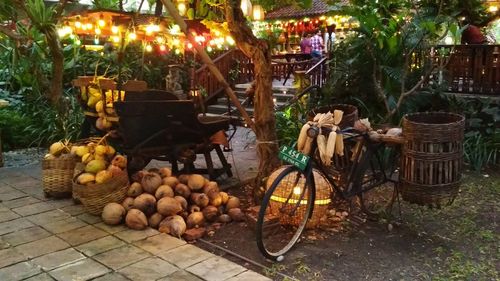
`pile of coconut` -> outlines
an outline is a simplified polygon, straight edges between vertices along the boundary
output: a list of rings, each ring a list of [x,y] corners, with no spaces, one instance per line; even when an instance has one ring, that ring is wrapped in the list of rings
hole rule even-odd
[[[227,223],[233,221],[245,221],[245,216],[240,207],[240,200],[236,197],[230,196],[225,192],[220,191],[217,182],[211,181],[198,174],[184,174],[177,177],[173,176],[169,167],[159,169],[151,169],[147,171],[140,171],[132,177],[134,181],[128,189],[127,196],[122,203],[110,203],[105,206],[102,213],[102,218],[105,223],[111,225],[121,224],[124,219],[126,224],[130,229],[142,230],[149,226],[176,237],[182,236],[187,229],[200,227],[213,222]]]

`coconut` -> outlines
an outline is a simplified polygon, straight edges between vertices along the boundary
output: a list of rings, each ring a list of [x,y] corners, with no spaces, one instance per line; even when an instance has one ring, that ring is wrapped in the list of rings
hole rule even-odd
[[[147,172],[154,173],[155,173],[159,175],[160,175],[159,169],[157,168],[151,168],[147,170]]]
[[[60,154],[69,152],[69,148],[62,142],[54,142],[49,148],[49,153],[55,156],[59,156]]]
[[[108,203],[103,209],[101,216],[104,222],[105,223],[109,225],[115,225],[120,223],[123,219],[126,213],[126,212],[125,208],[121,205],[117,203]]]
[[[148,225],[148,221],[147,218],[144,213],[137,209],[132,209],[127,212],[127,213],[125,221],[127,226],[132,229],[139,230],[145,229]]]
[[[85,154],[90,153],[89,148],[86,146],[78,146],[76,149],[76,155],[80,157],[83,157]]]
[[[202,189],[205,183],[205,178],[201,175],[197,174],[193,174],[188,177],[188,181],[187,184],[191,190],[196,191]]]
[[[44,157],[45,160],[52,160],[56,159],[56,156],[53,155],[48,153],[48,155],[47,153]]]
[[[174,192],[170,186],[166,185],[163,185],[159,186],[155,193],[155,196],[158,200],[164,197],[174,197]]]
[[[120,155],[116,155],[111,162],[111,164],[120,167],[121,169],[125,169],[127,166],[127,160],[124,156]]]
[[[207,197],[208,196],[210,201],[210,205],[217,207],[221,205],[222,205],[222,196],[221,198],[219,191],[218,193],[215,189],[211,189],[209,193],[207,193]]]
[[[175,196],[174,199],[178,201],[180,203],[183,210],[186,210],[188,206],[187,200],[184,197],[180,196]]]
[[[106,154],[109,157],[111,157],[115,155],[116,151],[113,147],[108,145],[107,147]]]
[[[121,205],[122,205],[127,212],[134,207],[134,198],[132,197],[129,197],[125,198]]]
[[[227,223],[231,222],[232,219],[231,218],[228,214],[222,214],[218,217],[218,221],[223,223]]]
[[[187,184],[188,182],[189,176],[191,176],[187,174],[183,174],[178,176],[178,180],[180,183]]]
[[[162,180],[159,174],[148,172],[143,176],[141,183],[142,186],[145,192],[152,194],[156,194],[155,193],[158,187],[162,184]]]
[[[159,169],[159,173],[162,178],[170,177],[172,174],[171,169],[166,167],[164,167]]]
[[[127,192],[127,196],[132,197],[136,197],[143,193],[143,189],[141,184],[137,182],[133,182],[129,187]]]
[[[164,218],[161,214],[157,213],[155,213],[149,217],[148,222],[150,227],[157,229],[160,223],[163,219]]]
[[[209,199],[207,195],[202,193],[192,193],[190,197],[191,201],[192,202],[201,208],[202,208],[206,207],[209,203]]]
[[[169,197],[163,197],[158,201],[157,208],[159,213],[165,216],[175,215],[176,214],[182,211],[182,207],[180,202],[173,198]]]
[[[221,195],[222,204],[225,204],[223,205],[227,204],[227,203],[229,199],[229,195],[225,192],[219,192],[220,197]]]
[[[203,226],[204,222],[204,217],[202,212],[192,212],[188,217],[186,221],[187,227],[188,229],[196,227]]]
[[[245,216],[243,212],[242,212],[240,208],[232,208],[228,210],[228,214],[234,222],[235,221],[243,221],[245,220]]]
[[[111,166],[108,166],[107,171],[111,172],[112,176],[114,177],[119,176],[123,174],[123,170],[117,166],[113,165],[109,165]]]
[[[134,199],[134,208],[141,210],[143,213],[149,216],[156,212],[156,199],[153,195],[145,193],[143,193]]]
[[[219,192],[219,188],[217,182],[213,181],[210,181],[204,185],[203,189],[203,193],[207,194],[207,195],[211,193],[212,192]]]
[[[104,170],[100,171],[96,174],[95,180],[97,184],[101,184],[106,182],[110,180],[113,176],[113,175],[110,171]]]
[[[84,184],[90,183],[94,181],[95,181],[95,176],[93,174],[89,173],[81,173],[77,178],[77,183],[85,185]]]
[[[190,194],[191,196],[191,191],[189,187],[187,185],[180,183],[175,186],[175,194],[182,196],[185,198],[189,198]]]
[[[87,164],[85,168],[85,172],[97,174],[98,172],[103,170],[106,169],[106,161],[102,160],[92,160]]]
[[[217,207],[209,205],[203,209],[203,214],[206,220],[212,222],[216,220],[218,215],[218,211]]]
[[[84,164],[88,164],[90,161],[94,160],[94,155],[90,153],[87,153],[83,155],[81,159],[82,159],[82,163]]]
[[[201,212],[201,210],[199,206],[193,205],[191,207],[190,205],[189,212],[190,213],[197,212]]]
[[[107,147],[104,145],[97,145],[95,148],[95,154],[100,155],[105,155],[107,151]]]
[[[131,176],[131,180],[135,182],[141,182],[143,177],[144,176],[146,172],[142,170],[140,171],[139,171],[135,173]]]
[[[162,184],[172,186],[170,187],[175,187],[179,182],[177,178],[172,176],[168,176],[170,177],[166,177],[162,179]]]
[[[183,235],[186,230],[186,224],[184,220],[181,216],[175,215],[167,217],[166,218],[162,220],[159,226],[159,231],[164,233],[168,233],[173,236],[180,238]]]
[[[71,146],[70,153],[72,155],[76,155],[76,152],[79,146]]]
[[[230,196],[227,202],[226,207],[227,210],[234,208],[239,208],[240,206],[240,201],[237,197],[231,196]]]

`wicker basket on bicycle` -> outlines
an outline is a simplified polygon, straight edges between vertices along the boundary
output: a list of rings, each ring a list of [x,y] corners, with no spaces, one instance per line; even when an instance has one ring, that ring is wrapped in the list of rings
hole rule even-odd
[[[328,168],[331,175],[338,180],[339,186],[348,181],[347,176],[349,173],[352,166],[352,160],[351,162],[352,154],[352,148],[355,143],[351,141],[351,143],[346,143],[344,147],[344,153],[342,157],[335,153],[332,159],[332,164]],[[308,114],[308,121],[312,121],[316,114],[321,113],[334,112],[334,110],[339,110],[343,111],[343,116],[341,121],[339,124],[340,129],[344,129],[348,127],[353,127],[355,122],[359,119],[358,116],[358,111],[357,107],[352,105],[346,104],[335,104],[312,109]],[[315,155],[315,157],[319,157],[319,155]]]
[[[407,114],[403,118],[403,134],[405,138],[402,155],[401,192],[403,200],[421,205],[426,205],[432,207],[439,207],[443,205],[451,204],[458,193],[463,169],[463,146],[465,118],[457,114],[441,112]]]

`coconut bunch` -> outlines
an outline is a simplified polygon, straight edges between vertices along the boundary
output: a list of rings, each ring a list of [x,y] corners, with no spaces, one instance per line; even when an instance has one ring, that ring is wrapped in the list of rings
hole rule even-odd
[[[105,92],[105,100],[102,99],[100,94],[98,100],[93,106],[98,115],[98,119],[96,121],[96,128],[103,131],[107,131],[110,130],[113,124],[109,117],[116,117],[116,113],[113,107],[113,101],[118,100],[119,92],[115,90],[115,91],[109,90]],[[121,91],[122,98],[125,92]]]
[[[128,189],[127,196],[121,204],[113,203],[107,205],[104,209],[102,215],[103,221],[108,224],[118,224],[125,220],[126,225],[130,228],[138,230],[144,229],[148,226],[157,229],[161,232],[170,234],[176,237],[182,236],[187,229],[202,227],[214,222],[227,223],[233,221],[245,221],[245,216],[240,207],[239,199],[219,190],[217,182],[210,181],[201,175],[197,174],[173,176],[169,167],[140,172],[133,177],[134,181]]]
[[[122,175],[124,173],[127,166],[127,160],[124,156],[116,154],[116,150],[112,146],[91,142],[87,144],[79,146],[73,146],[71,152],[78,156],[81,161],[84,165],[84,172],[77,177],[76,181],[80,184],[101,184],[110,180],[114,176]]]
[[[44,157],[44,159],[48,160],[52,160],[60,157],[63,158],[67,157],[71,157],[70,153],[72,149],[72,145],[71,144],[68,140],[63,140],[65,141],[59,141],[54,143],[50,145],[49,149],[49,153],[47,153]]]

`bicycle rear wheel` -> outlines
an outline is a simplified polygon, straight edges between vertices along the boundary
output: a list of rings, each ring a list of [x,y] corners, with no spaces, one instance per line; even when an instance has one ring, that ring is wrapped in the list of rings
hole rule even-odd
[[[373,219],[388,218],[391,216],[392,208],[394,202],[397,194],[396,182],[391,180],[393,165],[398,160],[391,157],[383,159],[376,154],[371,153],[367,153],[363,158],[362,162],[359,166],[358,174],[355,177],[355,185],[359,185],[362,192],[358,195],[360,199],[362,211]],[[388,169],[385,169],[386,166],[392,167]]]
[[[263,199],[257,220],[256,229],[257,246],[263,255],[267,258],[278,261],[283,260],[285,254],[295,245],[304,229],[313,210],[314,192],[314,183],[311,175],[307,175],[296,167],[290,166],[280,173],[270,186]]]

